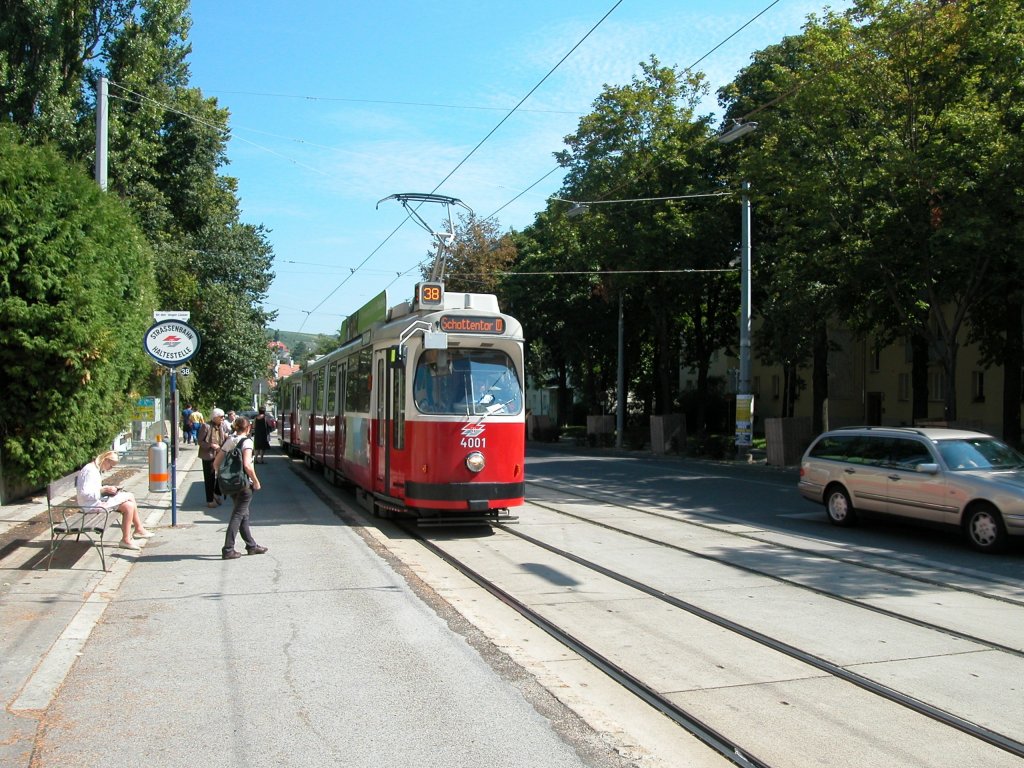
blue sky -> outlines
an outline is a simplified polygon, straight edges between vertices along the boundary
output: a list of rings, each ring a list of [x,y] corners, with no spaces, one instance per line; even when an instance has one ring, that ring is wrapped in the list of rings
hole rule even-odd
[[[406,214],[397,202],[376,203],[394,192],[431,192],[614,6],[614,10],[582,44],[437,192],[461,199],[480,216],[496,215],[503,230],[527,227],[560,185],[562,174],[557,170],[511,204],[507,203],[557,167],[553,157],[606,84],[627,84],[652,53],[664,64],[687,68],[763,11],[759,17],[699,64],[713,88],[702,113],[717,111],[713,90],[730,81],[755,51],[799,32],[809,13],[822,13],[822,0],[623,0],[507,0],[373,0],[309,0],[297,4],[274,0],[192,0],[191,83],[231,111],[228,174],[238,179],[243,221],[266,226],[275,252],[274,279],[265,306],[279,313],[272,327],[314,333],[336,333],[344,317],[386,288],[392,304],[410,297],[422,262],[435,247],[430,235],[410,220],[400,227]],[[440,229],[443,206],[426,206],[420,213]],[[834,0],[832,8],[846,9],[849,0]]]

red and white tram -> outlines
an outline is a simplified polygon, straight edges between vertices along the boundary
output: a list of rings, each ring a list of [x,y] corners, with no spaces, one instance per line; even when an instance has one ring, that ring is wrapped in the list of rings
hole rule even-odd
[[[304,458],[309,466],[322,466],[329,478],[354,485],[361,503],[376,514],[408,513],[424,520],[512,519],[508,509],[524,502],[524,462],[525,440],[523,337],[520,322],[500,312],[495,295],[446,292],[441,281],[418,283],[413,301],[388,308],[384,292],[349,318],[342,326],[342,346],[285,380],[279,385],[280,438],[285,449]]]

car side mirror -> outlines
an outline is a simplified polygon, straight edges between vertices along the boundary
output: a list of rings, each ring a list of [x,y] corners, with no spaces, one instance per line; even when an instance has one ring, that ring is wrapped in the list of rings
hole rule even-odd
[[[915,471],[920,473],[935,474],[939,473],[939,468],[938,464],[934,463],[924,463],[916,465]]]

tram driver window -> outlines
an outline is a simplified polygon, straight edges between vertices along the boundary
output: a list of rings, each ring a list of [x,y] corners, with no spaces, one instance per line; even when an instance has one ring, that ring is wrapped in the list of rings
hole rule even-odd
[[[425,350],[418,360],[414,380],[414,402],[421,413],[455,415],[507,415],[520,413],[522,408],[522,390],[512,361],[504,351],[491,349],[461,349],[457,350]]]

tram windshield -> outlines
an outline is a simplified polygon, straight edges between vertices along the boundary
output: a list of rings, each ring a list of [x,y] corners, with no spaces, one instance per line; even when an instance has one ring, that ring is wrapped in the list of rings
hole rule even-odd
[[[493,349],[449,349],[445,350],[425,350],[418,359],[414,381],[414,397],[417,409],[426,414],[461,415],[511,415],[520,413],[523,406],[522,390],[513,362],[505,352]]]

